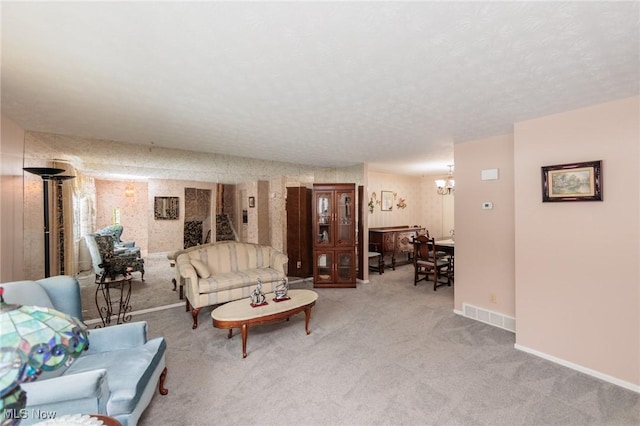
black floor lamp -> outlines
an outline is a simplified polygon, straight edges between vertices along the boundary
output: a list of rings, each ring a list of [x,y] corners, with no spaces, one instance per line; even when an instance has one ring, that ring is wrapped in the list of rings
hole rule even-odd
[[[43,167],[29,167],[22,169],[28,172],[37,175],[41,177],[43,181],[44,220],[44,270],[45,278],[50,276],[50,250],[49,243],[50,239],[49,218],[49,187],[48,182],[51,180],[58,180],[62,181],[68,179],[73,178],[73,176],[60,176],[60,173],[64,172],[64,169]]]

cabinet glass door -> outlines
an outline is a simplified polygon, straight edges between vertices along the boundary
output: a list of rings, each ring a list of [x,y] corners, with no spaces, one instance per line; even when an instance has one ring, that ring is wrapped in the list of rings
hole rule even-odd
[[[336,222],[337,229],[336,246],[349,246],[353,245],[353,233],[355,224],[354,211],[354,191],[337,192],[337,218]]]
[[[337,262],[337,275],[336,280],[339,282],[351,282],[353,278],[354,264],[354,257],[352,252],[336,252]]]
[[[316,231],[315,233],[316,245],[333,245],[333,240],[332,201],[332,192],[318,192],[316,195]]]
[[[321,283],[326,282],[328,283],[333,281],[333,275],[332,273],[334,265],[333,264],[333,259],[332,252],[321,252],[316,254],[315,265],[316,270],[317,282]]]

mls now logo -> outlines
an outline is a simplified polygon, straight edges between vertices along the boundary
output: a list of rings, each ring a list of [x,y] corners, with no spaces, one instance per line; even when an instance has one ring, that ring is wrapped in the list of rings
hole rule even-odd
[[[24,420],[28,418],[28,410],[24,409],[5,409],[4,412],[4,418],[7,419],[15,419]]]
[[[21,409],[5,409],[3,414],[5,419],[9,419],[24,420],[31,418],[31,419],[40,420],[55,419],[57,412],[53,411],[33,410]]]

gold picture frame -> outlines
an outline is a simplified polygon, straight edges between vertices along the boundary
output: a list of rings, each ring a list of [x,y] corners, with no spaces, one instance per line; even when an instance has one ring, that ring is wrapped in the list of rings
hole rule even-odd
[[[602,176],[601,161],[592,161],[588,162],[584,162],[555,165],[542,167],[542,202],[589,201],[602,201]]]

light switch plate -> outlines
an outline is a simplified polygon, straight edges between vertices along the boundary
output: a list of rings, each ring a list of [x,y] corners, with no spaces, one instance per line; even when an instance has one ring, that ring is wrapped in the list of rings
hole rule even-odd
[[[493,206],[492,202],[487,201],[482,203],[482,209],[492,209],[493,207]]]

